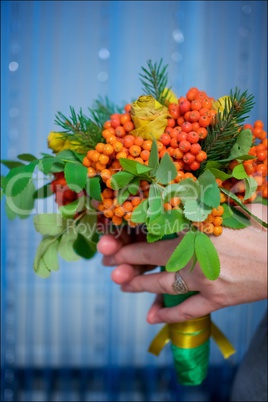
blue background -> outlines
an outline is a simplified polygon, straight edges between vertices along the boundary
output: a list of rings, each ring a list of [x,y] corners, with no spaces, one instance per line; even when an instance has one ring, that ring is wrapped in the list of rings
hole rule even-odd
[[[4,1],[1,4],[1,67],[1,127],[2,135],[1,150],[3,159],[14,159],[18,153],[32,153],[38,157],[47,147],[46,139],[49,132],[58,128],[53,121],[58,110],[69,116],[69,106],[86,111],[99,96],[108,96],[110,100],[121,105],[139,96],[141,89],[139,74],[150,58],[154,63],[163,57],[164,64],[168,64],[169,84],[178,96],[184,95],[190,87],[195,86],[217,99],[236,87],[255,95],[255,106],[248,120],[251,124],[257,119],[263,120],[267,128],[267,3],[261,1]],[[47,280],[41,279],[33,273],[32,263],[40,238],[33,228],[32,219],[8,221],[2,209],[1,221],[2,225],[2,348],[2,401],[41,401],[172,400],[226,400],[236,368],[246,350],[252,335],[266,308],[266,301],[224,309],[213,314],[213,319],[233,343],[238,353],[225,362],[212,340],[209,377],[202,387],[181,387],[176,384],[169,346],[156,358],[147,352],[148,345],[161,326],[150,326],[145,320],[147,311],[155,296],[146,294],[133,295],[123,294],[110,279],[110,268],[103,268],[99,254],[90,262],[65,263],[61,261],[60,271]],[[52,201],[45,204],[39,203],[36,212],[41,213],[52,208]]]

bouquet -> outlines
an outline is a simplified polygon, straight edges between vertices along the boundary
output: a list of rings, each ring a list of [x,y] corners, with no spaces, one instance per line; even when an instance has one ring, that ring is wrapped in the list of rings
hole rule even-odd
[[[55,197],[56,212],[36,214],[33,218],[35,228],[42,236],[33,264],[34,272],[43,278],[49,277],[51,272],[59,270],[59,257],[67,261],[92,258],[96,252],[96,245],[105,231],[118,235],[122,229],[136,230],[143,228],[148,242],[154,242],[186,233],[162,270],[177,272],[190,262],[194,273],[194,265],[198,262],[205,276],[211,280],[216,280],[220,272],[220,262],[217,251],[211,240],[211,236],[220,236],[225,227],[240,230],[250,225],[248,215],[267,227],[265,223],[250,213],[245,205],[255,201],[264,202],[267,197],[267,138],[262,121],[258,120],[252,125],[245,122],[247,115],[254,105],[253,96],[236,88],[228,95],[216,100],[204,91],[192,86],[184,96],[177,97],[168,86],[167,66],[163,66],[161,58],[160,63],[153,63],[149,60],[140,74],[142,94],[139,98],[121,107],[115,105],[107,98],[96,100],[87,117],[81,109],[78,113],[70,106],[70,118],[58,112],[54,121],[61,129],[48,135],[48,147],[51,153],[44,153],[38,158],[30,154],[21,154],[16,161],[4,160],[0,161],[11,170],[2,181],[2,191],[6,200],[6,213],[9,218],[26,218],[31,215],[36,201],[51,196]],[[183,323],[166,325],[152,342],[149,351],[157,355],[165,344],[170,340],[179,382],[186,385],[198,385],[206,377],[209,353],[209,341],[211,336],[216,340],[226,358],[234,352],[232,346],[211,321],[209,316]],[[174,306],[194,293],[190,292],[185,295],[164,295],[165,306]],[[35,171],[43,175],[44,185],[36,187]]]

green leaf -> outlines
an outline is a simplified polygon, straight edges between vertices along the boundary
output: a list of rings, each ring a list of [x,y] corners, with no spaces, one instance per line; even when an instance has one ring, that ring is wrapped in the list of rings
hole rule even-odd
[[[121,205],[126,201],[130,194],[129,189],[129,187],[125,188],[118,190],[117,199],[118,203]]]
[[[244,181],[246,189],[244,197],[245,201],[246,200],[252,196],[255,192],[257,189],[257,185],[258,187],[256,180],[252,177],[246,177]]]
[[[148,161],[148,165],[151,169],[151,173],[150,171],[152,177],[155,176],[157,170],[159,166],[158,149],[156,140],[154,139],[152,143],[151,151],[150,152],[150,156]]]
[[[180,183],[176,184],[171,184],[167,186],[164,190],[164,198],[165,202],[166,202],[175,196],[179,197],[184,204],[187,200],[196,200],[199,198],[200,190],[199,182],[198,181],[194,182],[192,179],[188,178],[183,180]]]
[[[89,212],[81,218],[78,222],[76,226],[76,229],[79,234],[83,236],[88,240],[86,241],[91,241],[95,234],[96,234],[97,226],[96,227],[97,221],[97,214],[94,212]]]
[[[209,237],[209,236],[201,232],[197,232],[195,242],[195,252],[197,260],[204,274],[208,279],[213,280],[217,279],[220,273],[220,262],[217,250]]]
[[[214,177],[219,179],[223,181],[227,180],[227,179],[232,177],[232,175],[230,174],[228,174],[223,171],[222,170],[211,167],[212,168],[208,168],[208,169],[214,176]]]
[[[250,220],[244,215],[239,211],[237,209],[233,208],[232,212],[233,212],[231,216],[224,218],[223,216],[223,221],[222,225],[225,227],[228,227],[232,229],[242,229],[247,227],[250,226]]]
[[[252,145],[253,137],[251,130],[247,129],[246,130],[242,130],[238,135],[236,141],[231,150],[228,158],[224,160],[224,162],[233,160],[238,159],[244,155],[248,153]]]
[[[102,201],[101,192],[100,178],[98,177],[94,177],[90,178],[87,178],[86,183],[86,188],[85,188],[88,195],[95,200],[100,201]]]
[[[38,169],[45,174],[59,172],[64,170],[64,163],[59,161],[56,157],[46,156],[44,158],[40,159],[38,165]]]
[[[27,185],[30,181],[38,160],[31,162],[27,165],[25,165],[11,169],[5,178],[3,184],[3,189],[6,195],[14,197],[22,192]]]
[[[146,238],[146,239],[148,243],[152,243],[162,239],[163,236],[161,234],[157,235],[151,233],[147,233]]]
[[[11,169],[18,167],[26,166],[21,162],[17,161],[1,160],[1,163],[8,168]]]
[[[90,259],[95,256],[96,250],[93,246],[91,242],[87,241],[87,239],[79,233],[77,238],[74,242],[73,244],[73,248],[77,255],[85,259]]]
[[[166,265],[166,270],[169,272],[174,272],[184,268],[194,255],[195,249],[195,243],[196,233],[190,231],[186,233],[186,234],[182,239],[170,257]]]
[[[162,236],[177,233],[184,230],[189,228],[189,222],[184,216],[182,210],[178,209],[174,209],[169,211],[165,211],[154,219],[151,219],[147,225],[148,232],[154,235],[160,235]]]
[[[35,191],[34,196],[35,199],[46,198],[52,195],[53,193],[51,189],[50,183],[48,183],[46,184]]]
[[[215,208],[220,204],[220,191],[215,179],[214,175],[208,170],[207,170],[199,176],[198,181],[200,185],[200,201],[210,207]]]
[[[234,167],[234,168],[232,172],[232,176],[237,179],[240,180],[244,179],[244,178],[248,177],[248,176],[242,163],[241,163]]]
[[[148,201],[149,203],[149,207],[147,211],[147,215],[150,219],[154,219],[157,216],[163,212],[163,207],[160,188],[155,184],[152,183],[150,186],[149,193]]]
[[[67,221],[61,217],[61,215],[53,213],[45,213],[43,214],[39,214],[34,216],[33,220],[36,231],[43,235],[46,235],[55,236],[59,235],[66,229],[67,225]]]
[[[136,177],[129,183],[128,188],[128,192],[133,195],[136,195],[138,192],[139,191],[140,179],[139,177]]]
[[[58,253],[59,239],[57,239],[53,242],[52,242],[44,253],[42,259],[44,263],[49,270],[50,271],[58,271],[59,269]]]
[[[20,154],[16,157],[18,157],[18,159],[25,161],[31,162],[32,161],[37,160],[37,159],[34,155],[27,153],[23,153],[25,154]]]
[[[74,162],[81,162],[81,156],[75,152],[71,150],[62,150],[56,155],[56,159],[59,161],[62,161],[67,162],[65,161]]]
[[[64,173],[68,187],[73,191],[77,192],[78,193],[83,190],[86,184],[87,176],[87,168],[81,164],[79,163],[71,163],[67,162],[64,169]]]
[[[50,247],[53,247],[52,253],[52,255],[55,249],[54,243],[58,244],[58,239],[52,236],[45,236],[41,241],[37,249],[34,261],[34,270],[36,274],[43,278],[46,278],[50,276],[50,269],[46,262],[47,260],[48,262],[52,260],[50,256],[48,254],[48,257],[45,262],[44,257],[44,256]],[[53,260],[52,267],[56,267],[55,261],[54,262]]]
[[[130,160],[126,158],[120,158],[119,161],[124,170],[134,175],[141,175],[150,171],[151,169],[150,167],[142,164],[136,161]]]
[[[138,223],[145,223],[146,221],[148,206],[148,199],[144,199],[137,207],[136,206],[132,214],[131,219],[133,222]]]
[[[63,218],[72,218],[78,212],[80,212],[84,209],[85,205],[85,197],[83,196],[84,197],[80,197],[74,201],[69,203],[70,204],[60,206],[59,211]]]
[[[122,171],[120,171],[111,176],[111,187],[115,190],[121,189],[122,188],[128,185],[134,177],[134,175],[128,172]]]
[[[212,208],[203,203],[197,199],[197,200],[191,199],[193,200],[187,200],[184,205],[184,213],[185,217],[194,222],[201,222],[205,220],[210,212],[211,212]]]
[[[76,241],[78,234],[76,227],[72,226],[72,227],[69,226],[67,230],[62,235],[58,249],[59,255],[66,261],[70,262],[79,260],[81,258],[74,250],[73,246],[75,241]]]
[[[234,201],[249,215],[256,221],[261,225],[266,228],[268,227],[268,226],[267,222],[262,221],[262,220],[249,211],[243,203],[237,196],[227,189],[221,188],[221,191],[224,193]]]
[[[34,203],[35,201],[34,197],[35,191],[36,190],[34,185],[32,181],[30,181],[26,186],[21,192],[21,193],[15,196],[6,195],[6,210],[8,214],[8,216],[12,219],[16,216],[17,216],[21,219],[25,219],[26,218],[31,214],[34,207]]]
[[[156,181],[162,184],[167,184],[171,182],[176,176],[177,174],[177,170],[169,154],[167,152],[160,161],[159,167],[158,168],[156,172]]]

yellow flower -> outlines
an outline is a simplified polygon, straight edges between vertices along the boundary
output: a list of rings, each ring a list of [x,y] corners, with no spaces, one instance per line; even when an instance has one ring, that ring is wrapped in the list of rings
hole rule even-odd
[[[160,104],[153,96],[149,95],[143,95],[131,104],[131,114],[133,122],[134,122],[135,128],[131,133],[135,136],[140,136],[145,139],[152,139],[154,138],[158,140],[164,131],[167,124],[167,118],[169,115],[168,108]]]
[[[65,142],[61,134],[56,132],[50,132],[47,139],[48,148],[52,149],[54,153],[57,153],[61,151],[65,145]]]
[[[225,110],[225,106],[227,103],[227,110],[229,109],[228,104],[229,106],[228,98],[229,100],[229,96],[224,96],[220,98],[217,101],[213,102],[212,106],[213,108],[214,109],[218,111],[218,113],[223,114],[224,108]]]
[[[171,89],[165,88],[161,95],[164,96],[167,94],[165,105],[166,104],[167,107],[170,103],[176,103],[177,105],[178,101],[178,97],[175,94]]]

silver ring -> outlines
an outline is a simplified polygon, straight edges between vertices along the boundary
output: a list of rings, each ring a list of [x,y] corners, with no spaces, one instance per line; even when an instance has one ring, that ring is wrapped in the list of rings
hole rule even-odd
[[[179,273],[180,272],[176,272],[175,275],[175,280],[172,286],[173,286],[173,290],[174,290],[176,294],[184,294],[189,292],[189,290],[186,284]]]

